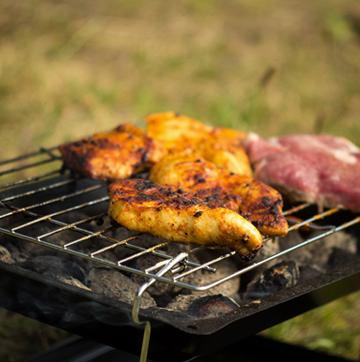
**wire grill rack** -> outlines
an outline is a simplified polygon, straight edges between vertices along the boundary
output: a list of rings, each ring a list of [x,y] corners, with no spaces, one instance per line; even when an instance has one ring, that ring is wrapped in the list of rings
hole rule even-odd
[[[350,227],[360,222],[360,215],[348,214],[347,219],[336,225],[314,226],[317,231],[315,235],[291,247],[252,263],[227,275],[217,275],[216,271],[219,263],[235,256],[235,252],[214,251],[206,261],[200,263],[195,256],[202,247],[190,247],[187,251],[187,255],[166,274],[158,272],[178,256],[168,251],[167,241],[152,238],[148,243],[138,243],[144,236],[140,234],[132,234],[128,231],[111,223],[100,225],[106,217],[108,199],[105,182],[76,177],[64,169],[56,147],[51,148],[43,148],[38,151],[0,162],[0,182],[0,200],[0,233],[8,235],[93,262],[123,271],[195,291],[205,291],[284,255],[318,241],[332,234]],[[285,213],[290,223],[290,233],[319,221],[330,218],[333,225],[338,218],[332,216],[342,212],[338,207],[319,212],[315,212],[304,220],[296,216],[305,210],[313,208],[308,202],[288,208]],[[206,284],[199,284],[199,279],[189,280],[189,276],[197,272],[215,273],[212,281]],[[138,261],[150,254],[155,258],[153,264],[143,267]],[[94,222],[98,228],[93,228]],[[116,258],[120,253],[121,257]]]

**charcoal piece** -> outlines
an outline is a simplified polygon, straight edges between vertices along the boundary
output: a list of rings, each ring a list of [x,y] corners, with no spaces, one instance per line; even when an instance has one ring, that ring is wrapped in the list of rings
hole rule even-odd
[[[12,244],[5,244],[6,249],[10,252],[11,256],[15,263],[19,263],[24,262],[27,258],[19,249],[16,245]]]
[[[258,262],[279,252],[280,251],[280,247],[279,243],[278,238],[274,238],[276,239],[271,239],[266,241],[258,252],[254,259],[250,261],[246,262],[240,259],[238,262],[239,264],[239,269],[244,268],[256,262]],[[245,290],[248,283],[257,278],[257,276],[265,270],[274,265],[279,261],[274,259],[246,273],[241,276],[241,287],[242,291]]]
[[[198,294],[192,294],[190,295],[179,295],[168,305],[166,307],[168,310],[185,312],[195,317],[200,318],[204,318],[217,317],[229,313],[239,308],[235,301],[227,297],[220,295],[213,295],[200,297]]]
[[[305,265],[312,266],[320,271],[324,272],[326,271],[329,258],[334,248],[340,248],[352,254],[356,254],[357,240],[355,236],[349,233],[341,231],[330,235],[323,239],[315,242],[291,253],[283,258],[287,260],[296,260],[299,265]],[[281,249],[285,249],[294,245],[301,243],[303,239],[298,232],[293,232],[286,237],[280,239],[280,243]]]
[[[136,293],[139,287],[139,286],[126,276],[118,271],[102,268],[94,268],[90,270],[88,278],[91,289],[96,293],[101,294],[113,299],[117,299],[132,305]],[[142,302],[141,304],[142,308],[147,308],[156,306],[155,302],[148,292],[145,291],[142,297]]]
[[[293,261],[283,261],[279,263],[264,271],[258,278],[248,284],[246,295],[252,299],[256,298],[260,298],[277,292],[282,289],[292,287],[296,285],[299,281],[300,273],[298,265]]]
[[[356,265],[356,263],[359,263],[359,257],[355,254],[351,253],[348,251],[340,248],[334,247],[329,257],[328,264],[329,268],[335,268],[339,266],[340,265]]]
[[[43,254],[45,249],[49,253],[48,249],[47,249],[29,241],[21,240],[23,239],[18,239],[11,237],[4,236],[1,241],[1,243],[10,253],[14,262],[20,263],[26,261],[30,255],[38,255],[42,252]]]
[[[211,296],[207,296],[199,298],[192,302],[188,309],[188,313],[193,316],[203,318],[218,317],[229,313],[238,309],[239,307],[234,301],[227,297],[220,295],[213,295]]]
[[[97,218],[85,223],[79,225],[80,228],[85,229],[91,231],[96,231],[101,230],[111,225],[111,221],[109,217],[106,214],[105,216]],[[79,211],[72,211],[71,213],[67,213],[59,217],[60,220],[66,223],[71,223],[88,218],[93,215]]]
[[[239,261],[235,256],[210,265],[217,270],[213,272],[203,269],[190,274],[180,280],[184,282],[197,285],[206,285],[223,278],[239,270]],[[206,291],[195,294],[199,296],[221,294],[228,297],[233,296],[240,290],[240,278],[236,277],[207,290]],[[224,255],[224,250],[221,248],[201,248],[196,253],[196,258],[195,260],[202,264]],[[189,293],[185,290],[181,290],[181,293]]]
[[[11,256],[12,261],[13,259],[13,263],[18,263],[23,262],[25,261],[27,257],[20,249],[20,244],[22,243],[26,243],[26,241],[21,240],[4,236],[1,241],[1,246],[5,248],[9,253]],[[28,244],[32,244],[33,243],[27,242]]]
[[[129,238],[131,236],[139,234],[135,232],[127,229],[123,227],[107,216],[108,217],[104,218],[105,225],[111,225],[113,226],[110,231],[105,234],[119,241]],[[122,248],[118,249],[121,250]]]
[[[1,245],[0,246],[0,261],[7,264],[11,264],[15,263],[15,262],[9,250],[5,247]]]
[[[21,267],[37,272],[37,273],[49,278],[56,279],[65,283],[75,285],[77,282],[74,281],[75,280],[82,284],[86,287],[86,274],[84,270],[78,263],[74,261],[69,257],[65,258],[61,258],[56,256],[50,255],[41,255],[29,259],[24,262],[19,264]],[[72,279],[73,283],[71,283]]]
[[[136,253],[144,249],[150,248],[160,243],[164,243],[164,240],[149,234],[139,234],[135,232],[128,230],[124,228],[119,228],[113,232],[112,236],[118,240],[123,240],[135,236],[135,238],[129,241],[126,245],[119,247],[115,249],[115,253],[119,260],[123,258]],[[171,255],[176,255],[176,250],[183,250],[180,248],[173,248],[173,244],[166,244],[156,251],[164,252]],[[154,255],[150,253],[145,256],[146,257],[142,256],[138,259],[133,259],[130,263],[130,265],[135,265],[139,259],[140,260],[146,259],[148,255]],[[130,244],[135,246],[135,248],[128,247]],[[145,262],[146,267],[149,265]],[[158,261],[160,260],[158,257]]]
[[[214,265],[216,272],[211,272],[204,270],[193,273],[181,279],[184,282],[189,283],[197,285],[206,285],[223,278],[237,271],[238,269],[235,263],[231,259],[227,259],[223,261]],[[219,294],[230,297],[235,295],[239,291],[240,287],[240,277],[235,277],[224,283],[218,285],[198,294],[199,295],[215,295]]]
[[[317,279],[319,277],[324,274],[324,273],[317,268],[312,266],[311,266],[304,265],[299,267],[300,273],[300,280],[303,281],[313,281]]]

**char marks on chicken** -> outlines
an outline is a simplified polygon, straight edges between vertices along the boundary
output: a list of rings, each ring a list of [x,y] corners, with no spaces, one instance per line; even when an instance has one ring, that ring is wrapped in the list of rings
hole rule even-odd
[[[205,202],[191,194],[175,188],[158,185],[144,179],[128,179],[113,183],[109,186],[110,202],[109,214],[120,224],[131,230],[142,232],[146,232],[165,239],[171,241],[212,246],[224,246],[236,250],[241,255],[249,257],[262,246],[262,238],[258,230],[251,223],[234,211],[219,207],[209,207]]]
[[[177,188],[181,188],[188,192],[194,193],[195,196],[201,199],[210,207],[224,207],[235,211],[254,224],[263,234],[270,235],[286,235],[288,227],[286,219],[282,214],[282,198],[278,191],[267,185],[248,176],[238,175],[221,168],[197,155],[185,153],[166,156],[152,168],[150,176],[151,180],[162,185],[170,185]]]
[[[139,172],[152,165],[162,157],[162,148],[157,144],[140,129],[131,124],[123,124],[109,132],[97,133],[90,137],[79,141],[61,145],[59,149],[62,155],[65,165],[74,171],[80,174],[91,178],[104,179],[121,179],[129,177],[135,173]]]

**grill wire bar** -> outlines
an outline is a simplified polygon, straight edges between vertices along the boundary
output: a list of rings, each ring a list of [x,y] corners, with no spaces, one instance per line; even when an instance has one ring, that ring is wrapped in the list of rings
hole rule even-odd
[[[200,263],[192,257],[201,247],[195,247],[188,252],[189,256],[176,263],[176,268],[165,274],[160,271],[176,259],[178,255],[171,255],[164,250],[168,243],[160,240],[154,245],[146,247],[134,243],[142,234],[132,235],[120,238],[107,234],[119,228],[113,225],[105,226],[100,230],[92,231],[85,226],[91,222],[102,220],[106,217],[106,205],[108,201],[105,183],[86,184],[86,179],[78,179],[63,171],[60,163],[60,158],[56,154],[56,147],[52,147],[8,160],[0,161],[0,167],[6,166],[6,170],[0,172],[0,179],[20,174],[17,178],[0,186],[0,233],[28,241],[70,255],[78,257],[119,270],[143,276],[153,283],[156,280],[194,291],[205,291],[273,260],[318,241],[332,234],[350,227],[360,222],[360,216],[353,215],[340,225],[323,228],[318,228],[321,232],[295,245],[247,266],[205,285],[194,284],[183,278],[199,271],[216,272],[217,263],[234,256],[235,252],[226,252],[205,262]],[[336,207],[315,214],[303,220],[299,219],[288,228],[290,233],[301,228],[310,226],[313,222],[323,219],[342,211]],[[84,211],[96,205],[104,205],[104,211],[93,215],[84,214],[79,220],[63,221],[61,217],[72,215],[79,210]],[[135,266],[133,262],[147,255],[153,255],[161,260],[143,269]],[[92,239],[98,239],[107,244],[91,251],[78,250],[81,245]],[[77,233],[77,237],[63,243],[55,243],[48,239],[64,232]],[[125,248],[130,254],[114,261],[107,257],[106,253],[118,248]],[[291,221],[291,216],[312,206],[308,203],[302,203],[283,212]],[[37,224],[46,224],[47,228],[56,227],[34,235],[28,231]],[[26,221],[14,226],[12,217],[24,216]],[[44,166],[54,168],[49,171],[26,174]],[[27,203],[27,198],[48,197],[38,202]],[[56,205],[57,211],[45,212],[40,209]],[[51,194],[63,190],[61,196]],[[81,189],[70,189],[75,186]],[[104,195],[99,197],[99,191]],[[17,205],[22,202],[26,205]]]

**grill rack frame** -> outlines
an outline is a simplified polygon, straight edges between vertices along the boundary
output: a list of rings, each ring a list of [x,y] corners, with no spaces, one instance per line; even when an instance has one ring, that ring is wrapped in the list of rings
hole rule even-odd
[[[55,167],[51,170],[34,176],[22,178],[0,186],[0,194],[11,192],[11,196],[0,197],[0,206],[11,211],[0,214],[0,222],[5,219],[18,214],[30,216],[36,219],[13,227],[0,227],[0,233],[35,243],[39,245],[122,271],[142,276],[150,280],[152,279],[194,291],[206,291],[280,257],[307,246],[339,231],[344,230],[360,222],[360,216],[356,215],[340,225],[327,227],[322,232],[295,245],[249,265],[207,284],[198,285],[182,281],[183,278],[200,270],[206,270],[210,272],[216,272],[216,264],[235,255],[234,251],[225,253],[201,264],[191,260],[191,255],[184,259],[171,270],[171,276],[159,275],[155,272],[177,257],[165,253],[160,249],[168,243],[163,241],[148,248],[145,248],[129,243],[141,234],[136,235],[120,240],[104,235],[108,230],[104,229],[94,232],[80,226],[96,218],[92,216],[69,223],[56,219],[57,216],[109,201],[108,196],[104,196],[44,215],[32,211],[36,208],[58,203],[99,190],[106,187],[105,183],[101,182],[70,193],[37,203],[19,207],[10,204],[10,202],[59,188],[78,181],[74,175],[64,173],[64,166],[56,167],[61,161],[56,147],[42,148],[37,151],[6,160],[0,161],[0,169],[6,166],[5,170],[0,171],[0,179],[5,176],[13,176],[17,173],[26,172],[31,169],[50,165]],[[339,212],[340,208],[332,208],[313,215],[305,220],[301,220],[290,226],[289,232],[308,226],[315,221],[322,219]],[[97,236],[110,244],[91,253],[86,253],[75,250],[72,247]],[[35,237],[19,232],[19,230],[43,221],[59,226],[54,230]],[[151,253],[163,260],[143,270],[123,265],[129,261]],[[101,253],[123,246],[136,251],[134,254],[115,262],[99,257]],[[66,230],[74,231],[84,235],[61,246],[43,239]],[[65,177],[64,181],[59,181],[18,193],[14,193],[17,189],[39,183],[61,175]],[[283,212],[287,216],[291,216],[311,206],[311,203],[302,203]],[[202,247],[196,247],[191,250],[191,254],[195,252]],[[27,161],[40,157],[40,160]],[[95,217],[101,217],[105,214],[100,214]],[[266,238],[265,242],[271,238]]]

